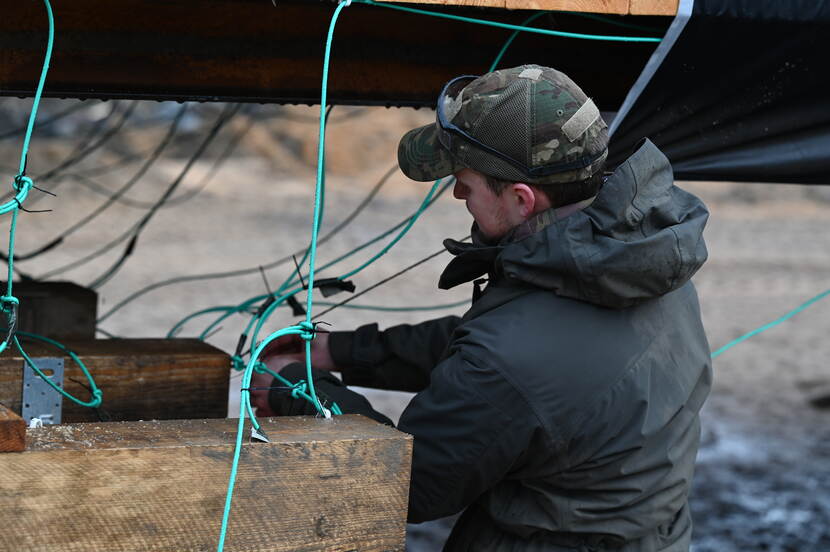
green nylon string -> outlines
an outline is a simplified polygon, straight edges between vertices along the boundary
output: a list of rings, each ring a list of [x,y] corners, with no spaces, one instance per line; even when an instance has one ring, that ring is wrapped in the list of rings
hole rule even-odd
[[[286,335],[303,335],[306,331],[298,326],[290,326],[268,336],[252,355],[245,369],[242,380],[238,426],[233,458],[220,530],[217,552],[223,552],[235,483],[242,446],[242,439],[246,412],[251,412],[250,401],[250,380],[259,356],[266,346],[272,341]],[[260,426],[255,417],[251,417],[252,424],[258,431]]]
[[[25,361],[35,372],[40,377],[51,387],[58,393],[83,407],[96,408],[100,406],[102,402],[102,392],[97,386],[87,367],[74,351],[70,350],[62,344],[49,338],[35,334],[19,331],[13,339],[14,344]],[[79,366],[88,382],[92,398],[90,401],[86,402],[75,397],[51,381],[51,379],[42,372],[23,349],[16,336],[19,335],[24,338],[44,342],[59,349],[66,354]]]
[[[321,88],[318,145],[317,172],[314,203],[314,210],[309,258],[308,286],[306,302],[306,318],[304,327],[310,332],[305,344],[307,377],[309,393],[317,410],[324,414],[326,418],[330,417],[330,412],[321,406],[315,392],[312,375],[311,356],[311,341],[314,335],[311,317],[313,301],[313,291],[315,275],[316,254],[322,204],[325,145],[326,114],[328,78],[330,62],[330,57],[335,26],[341,12],[349,4],[341,2],[336,8],[330,22],[325,47]]]
[[[495,70],[507,50],[521,31],[518,29],[513,31],[510,37],[507,39],[491,65],[488,72],[491,72]],[[538,18],[550,12],[545,11],[540,11],[524,20],[521,25],[523,28]]]
[[[335,10],[329,26],[324,57],[321,99],[320,126],[318,146],[317,180],[315,189],[314,212],[309,257],[309,267],[307,303],[307,316],[305,322],[273,333],[261,342],[252,353],[242,379],[242,394],[240,402],[240,412],[236,443],[217,550],[223,552],[234,486],[238,466],[244,428],[244,419],[246,411],[250,414],[254,428],[260,429],[251,409],[249,388],[253,370],[264,347],[273,340],[288,334],[299,334],[305,341],[306,367],[308,382],[308,395],[318,412],[322,412],[327,419],[331,416],[330,411],[321,405],[314,389],[311,368],[311,341],[314,337],[314,326],[311,321],[312,297],[316,256],[316,250],[322,205],[323,168],[325,144],[325,115],[329,61],[334,29],[340,13],[348,4],[340,3]]]
[[[738,344],[775,326],[791,318],[822,299],[830,295],[830,288],[805,302],[781,317],[749,332],[723,346],[711,354],[711,358],[715,358]]]
[[[432,11],[391,4],[374,2],[373,0],[354,0],[354,2],[412,13],[437,17],[482,25],[536,33],[545,35],[588,40],[623,42],[643,42],[654,43],[661,42],[662,38],[654,37],[641,37],[576,33],[537,28],[511,24]]]
[[[400,241],[413,225],[429,204],[436,191],[439,187],[440,179],[432,187],[416,212],[404,223],[403,227],[393,239],[377,253],[356,268],[337,278],[340,280],[344,280],[355,275],[367,267],[389,251],[390,248]],[[263,326],[272,313],[291,295],[303,289],[302,286],[280,296],[259,318],[252,337],[254,344]],[[320,270],[326,269],[346,256],[341,256],[321,267]],[[352,255],[367,245],[366,244],[349,252],[345,255]],[[306,315],[308,320],[311,315],[311,309],[307,308]],[[309,291],[311,288],[311,283],[309,283]]]

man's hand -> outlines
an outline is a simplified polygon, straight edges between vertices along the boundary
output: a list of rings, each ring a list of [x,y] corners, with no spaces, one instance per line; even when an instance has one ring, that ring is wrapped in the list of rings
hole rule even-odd
[[[305,341],[297,335],[288,335],[275,340],[268,345],[259,358],[271,370],[278,373],[287,365],[297,362],[305,363]],[[273,385],[274,377],[267,373],[254,372],[251,379],[250,389],[251,403],[256,409],[257,416],[267,417],[277,415],[270,407],[268,399],[270,390],[266,388]],[[311,354],[312,366],[320,370],[337,371],[329,351],[328,334],[324,333],[319,333],[312,342]]]
[[[269,401],[270,386],[275,385],[275,379],[271,374],[263,372],[258,372],[255,370],[252,375],[249,388],[251,404],[256,410],[256,416],[268,417],[277,415],[271,408]],[[278,373],[286,366],[295,362],[299,362],[300,358],[294,358],[290,356],[282,356],[280,357],[272,357],[267,364],[270,369]]]
[[[305,355],[305,341],[298,335],[289,335],[278,339],[269,344],[259,358],[274,371],[279,372],[285,364],[280,364],[284,358],[289,358],[293,361],[304,361]],[[311,343],[311,359],[313,368],[329,371],[338,371],[331,356],[329,349],[328,333],[318,333]],[[270,365],[273,359],[275,366]]]

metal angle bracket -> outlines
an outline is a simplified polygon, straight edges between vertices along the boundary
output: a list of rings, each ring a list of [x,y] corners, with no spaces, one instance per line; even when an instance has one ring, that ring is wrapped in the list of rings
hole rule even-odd
[[[61,412],[63,396],[57,392],[24,361],[23,366],[23,386],[21,415],[28,425],[35,418],[39,418],[44,425],[61,424]],[[33,363],[59,388],[63,388],[64,364],[64,358],[41,357],[32,359]]]

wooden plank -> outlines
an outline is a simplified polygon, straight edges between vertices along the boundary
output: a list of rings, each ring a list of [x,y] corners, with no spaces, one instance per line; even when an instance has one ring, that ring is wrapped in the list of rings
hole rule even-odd
[[[0,452],[19,452],[25,450],[26,425],[23,419],[2,404],[0,404]]]
[[[24,281],[14,284],[14,294],[20,301],[18,327],[21,331],[33,333],[60,340],[65,339],[95,339],[98,295],[95,291],[70,282],[44,282]]]
[[[609,14],[627,14],[629,7],[629,0],[506,0],[505,8],[510,9],[537,10],[560,11],[570,11]]]
[[[450,1],[442,0],[379,0],[383,2],[410,3],[436,5],[446,5],[472,7],[476,7],[499,8],[504,9],[509,0],[454,0]]]
[[[235,419],[63,425],[28,430],[30,446],[24,453],[0,455],[0,551],[137,552],[171,551],[194,552],[216,549],[235,436]],[[225,550],[256,552],[335,550],[403,551],[412,442],[411,437],[361,416],[347,415],[328,420],[306,417],[261,420],[272,443],[245,443],[241,456]]]
[[[678,0],[630,0],[629,13],[633,15],[660,15],[673,16],[677,14],[678,4]]]
[[[195,339],[108,339],[104,340],[67,340],[62,342],[77,354],[89,369],[103,393],[103,409],[114,421],[150,419],[223,418],[227,415],[227,398],[229,382],[230,358],[226,353],[210,345]],[[0,358],[0,401],[19,414],[21,409],[22,372],[23,360],[16,348],[10,347]],[[69,357],[65,356],[64,388],[74,396],[88,400],[89,392],[83,385],[86,381],[80,369]],[[62,419],[65,423],[99,421],[98,415],[91,409],[79,406],[68,400],[63,400]],[[57,357],[64,356],[59,350],[37,342],[23,341],[24,350],[32,357]]]
[[[302,103],[320,102],[320,67],[333,4],[316,0],[281,0],[275,5],[266,0],[180,0],[169,2],[134,0],[103,2],[96,0],[53,2],[57,40],[44,95],[53,97]],[[512,31],[366,5],[351,8],[338,20],[329,83],[328,101],[333,104],[400,105],[434,107],[437,94],[449,79],[460,74],[480,74],[486,71]],[[523,32],[510,46],[502,62],[505,67],[529,62],[555,67],[573,78],[604,111],[618,109],[656,47],[652,42],[615,45]],[[32,96],[39,76],[47,37],[45,13],[41,2],[6,2],[0,21],[0,96]],[[468,6],[439,5],[435,10],[518,25],[530,14],[520,9],[507,10],[506,0],[489,0],[497,8],[481,8],[478,0],[463,0]],[[537,24],[578,33],[621,33],[607,24],[559,12],[554,23],[540,19]],[[552,8],[627,13],[628,0],[615,3],[537,0]],[[669,25],[668,18],[656,18],[647,25],[663,29]],[[508,7],[534,7],[516,3]]]

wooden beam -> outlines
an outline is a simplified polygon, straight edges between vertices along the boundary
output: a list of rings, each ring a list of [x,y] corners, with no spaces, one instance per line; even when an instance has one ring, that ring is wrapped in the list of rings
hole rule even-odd
[[[274,5],[269,0],[178,0],[173,2],[74,0],[53,3],[56,32],[55,48],[44,94],[49,97],[307,103],[319,103],[323,51],[334,4],[317,0],[281,0]],[[328,101],[333,104],[404,105],[434,107],[437,94],[449,79],[460,74],[483,74],[512,33],[508,30],[404,12],[381,6],[354,5],[338,20],[331,67]],[[529,62],[554,67],[570,75],[604,111],[618,109],[656,47],[654,43],[611,44],[522,32],[509,48],[502,62],[503,68]],[[0,18],[0,96],[32,96],[40,73],[47,36],[46,18],[40,2],[8,2]],[[456,4],[426,4],[437,11],[520,25],[534,8],[627,13],[629,0],[453,0]],[[536,21],[537,26],[590,34],[618,34],[623,32],[610,24],[560,12],[553,21],[546,17]],[[649,27],[667,28],[671,19],[663,17],[648,22]]]
[[[216,549],[235,439],[236,419],[62,425],[29,430],[30,447],[24,453],[0,455],[0,552],[47,552],[60,551],[108,552],[203,551]],[[311,551],[403,551],[412,442],[411,437],[363,417],[349,414],[328,420],[307,417],[260,420],[272,443],[245,443],[241,456],[225,550],[254,552]]]
[[[77,354],[86,365],[104,395],[102,409],[115,421],[158,419],[207,418],[226,417],[230,364],[230,357],[221,350],[195,339],[107,339],[103,340],[67,340],[62,343]],[[19,414],[21,410],[21,399],[23,359],[15,348],[11,347],[0,358],[0,401]],[[91,393],[84,388],[85,378],[79,367],[59,350],[37,342],[24,341],[23,346],[30,357],[64,357],[64,390],[87,401]],[[62,406],[62,421],[66,423],[99,421],[98,415],[91,409],[79,406],[65,399]]]
[[[23,281],[14,285],[15,294],[20,301],[18,327],[22,331],[42,335],[60,340],[67,339],[95,339],[98,295],[95,291],[70,282],[47,282]],[[0,286],[5,286],[4,282]]]
[[[673,16],[677,14],[678,4],[678,0],[630,0],[629,14],[634,15],[656,15]]]
[[[511,9],[562,11],[589,12],[607,14],[626,14],[628,10],[628,0],[507,0],[505,8]]]
[[[675,15],[677,11],[678,0],[378,0],[382,2],[411,3],[456,6],[469,6],[526,10],[570,11],[606,14],[657,15]]]
[[[25,450],[25,439],[26,425],[23,419],[0,403],[0,452],[19,452]]]

